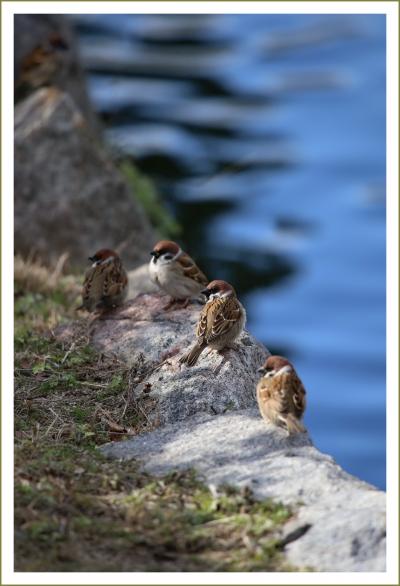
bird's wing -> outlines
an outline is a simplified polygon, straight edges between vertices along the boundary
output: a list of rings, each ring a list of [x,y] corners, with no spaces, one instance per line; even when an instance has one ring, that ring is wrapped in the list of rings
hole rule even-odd
[[[104,270],[103,293],[103,298],[113,297],[119,295],[124,289],[128,285],[128,280],[126,272],[120,264],[112,263]]]
[[[302,383],[299,378],[299,384],[293,394],[293,403],[295,407],[297,417],[301,417],[305,410],[306,406],[306,392]]]
[[[205,287],[209,282],[207,278],[204,274],[198,267],[190,256],[184,253],[176,260],[178,264],[181,268],[183,275],[197,282]]]
[[[304,412],[306,405],[306,392],[302,382],[295,372],[291,372],[283,375],[283,384],[286,389],[284,403],[285,401],[285,410],[294,413],[297,417],[301,417]]]
[[[225,300],[217,299],[214,304],[210,304],[210,308],[208,312],[207,329],[206,337],[208,342],[211,342],[224,335],[235,325],[240,317],[241,309],[239,304],[236,298],[231,297]]]
[[[209,306],[206,304],[203,309],[200,315],[196,330],[196,335],[199,340],[200,343],[204,342],[206,338],[208,315]]]
[[[82,294],[83,304],[91,298],[93,294],[93,287],[95,280],[96,271],[96,267],[89,267],[85,273],[84,281],[82,289]]]

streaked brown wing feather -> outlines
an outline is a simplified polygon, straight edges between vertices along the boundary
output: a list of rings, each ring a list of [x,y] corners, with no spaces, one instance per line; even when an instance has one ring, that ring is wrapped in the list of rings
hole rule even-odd
[[[103,297],[113,297],[119,295],[127,285],[128,281],[126,274],[123,272],[119,272],[107,276],[104,282],[103,291]]]
[[[301,417],[304,412],[306,405],[306,391],[300,379],[295,372],[290,372],[282,376],[282,385],[285,389],[283,404],[285,410],[284,413],[290,412],[294,413],[297,417]]]
[[[94,267],[90,267],[85,273],[84,283],[83,284],[82,291],[82,295],[83,301],[87,300],[91,297],[93,286],[94,277],[96,272],[96,270]]]
[[[216,339],[226,334],[233,326],[237,321],[240,315],[241,310],[236,298],[229,298],[226,300],[218,300],[219,304],[211,316],[212,320],[207,331],[207,342],[211,342]]]
[[[200,315],[196,330],[196,335],[200,342],[204,340],[206,335],[207,327],[207,319],[208,309],[207,304],[203,309]]]
[[[103,290],[102,297],[112,297],[121,293],[123,289],[127,284],[127,275],[120,262],[116,261],[104,266],[104,272]]]
[[[293,396],[293,403],[296,410],[296,415],[299,417],[303,414],[306,408],[306,393],[304,388],[302,384],[301,383],[301,388],[296,391]]]
[[[192,279],[200,284],[205,286],[208,284],[208,280],[206,276],[202,273],[193,260],[190,256],[186,254],[182,254],[179,258],[179,263],[182,268],[183,274],[187,277]]]

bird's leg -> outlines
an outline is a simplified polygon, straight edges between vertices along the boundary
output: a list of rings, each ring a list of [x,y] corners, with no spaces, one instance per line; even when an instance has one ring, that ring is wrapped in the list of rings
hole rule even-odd
[[[177,300],[171,297],[170,301],[162,308],[164,311],[168,311],[172,309],[173,307],[177,302]]]
[[[176,305],[180,306],[178,307],[182,309],[183,309],[187,308],[190,302],[190,298],[185,298],[187,299],[180,299],[175,301]]]
[[[98,308],[96,311],[96,315],[99,320],[102,320],[107,319],[108,315],[112,312],[114,308],[112,307],[101,307],[103,308]]]
[[[218,351],[218,354],[223,357],[219,365],[213,370],[213,374],[219,374],[219,373],[226,362],[228,362],[228,359],[226,354],[228,353],[230,349],[229,347],[226,347]]]
[[[232,342],[232,343],[226,346],[223,350],[227,350],[225,351],[232,350],[238,350],[239,346],[236,342]]]
[[[175,306],[176,306],[176,308],[184,309],[188,306],[190,302],[190,298],[182,299],[184,300],[179,299],[175,299],[171,298],[170,302],[164,307],[164,311],[167,311],[171,309]]]

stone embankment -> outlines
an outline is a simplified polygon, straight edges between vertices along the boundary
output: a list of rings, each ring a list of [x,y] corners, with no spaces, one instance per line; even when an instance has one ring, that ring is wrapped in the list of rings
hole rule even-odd
[[[142,370],[148,373],[137,385],[134,398],[137,402],[153,397],[152,407],[147,414],[154,430],[128,440],[105,445],[102,450],[109,458],[138,459],[145,471],[158,475],[177,469],[194,468],[212,487],[227,483],[237,486],[248,486],[258,499],[273,498],[291,506],[296,513],[286,528],[288,533],[297,532],[300,537],[286,546],[285,551],[289,561],[298,567],[324,571],[385,571],[385,493],[345,472],[330,456],[322,453],[314,446],[308,434],[287,437],[286,432],[265,423],[258,414],[255,396],[258,366],[264,361],[269,352],[246,331],[242,334],[235,349],[228,352],[225,360],[216,352],[204,353],[193,368],[179,365],[179,357],[193,341],[195,325],[200,308],[197,304],[168,312],[162,310],[168,299],[158,294],[140,294],[124,306],[91,322],[89,330],[91,343],[102,352],[115,355],[130,364],[142,364]],[[63,329],[62,337],[74,336],[74,324]],[[136,289],[142,289],[142,282],[135,282]]]

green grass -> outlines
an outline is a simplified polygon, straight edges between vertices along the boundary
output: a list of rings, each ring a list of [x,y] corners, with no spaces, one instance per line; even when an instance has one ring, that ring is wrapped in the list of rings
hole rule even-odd
[[[37,270],[26,262],[16,281],[15,328],[15,570],[20,571],[272,571],[289,570],[279,544],[280,530],[292,513],[287,507],[270,501],[256,502],[249,490],[238,491],[225,486],[215,495],[190,471],[154,478],[140,471],[136,462],[107,461],[96,447],[106,442],[151,429],[145,413],[154,406],[151,394],[136,395],[137,382],[143,375],[142,366],[130,368],[116,359],[99,354],[89,345],[88,332],[89,318],[80,318],[74,329],[75,335],[61,342],[52,333],[57,326],[76,318],[77,293],[80,284],[68,278],[50,282],[43,267],[32,276],[28,272]]]

